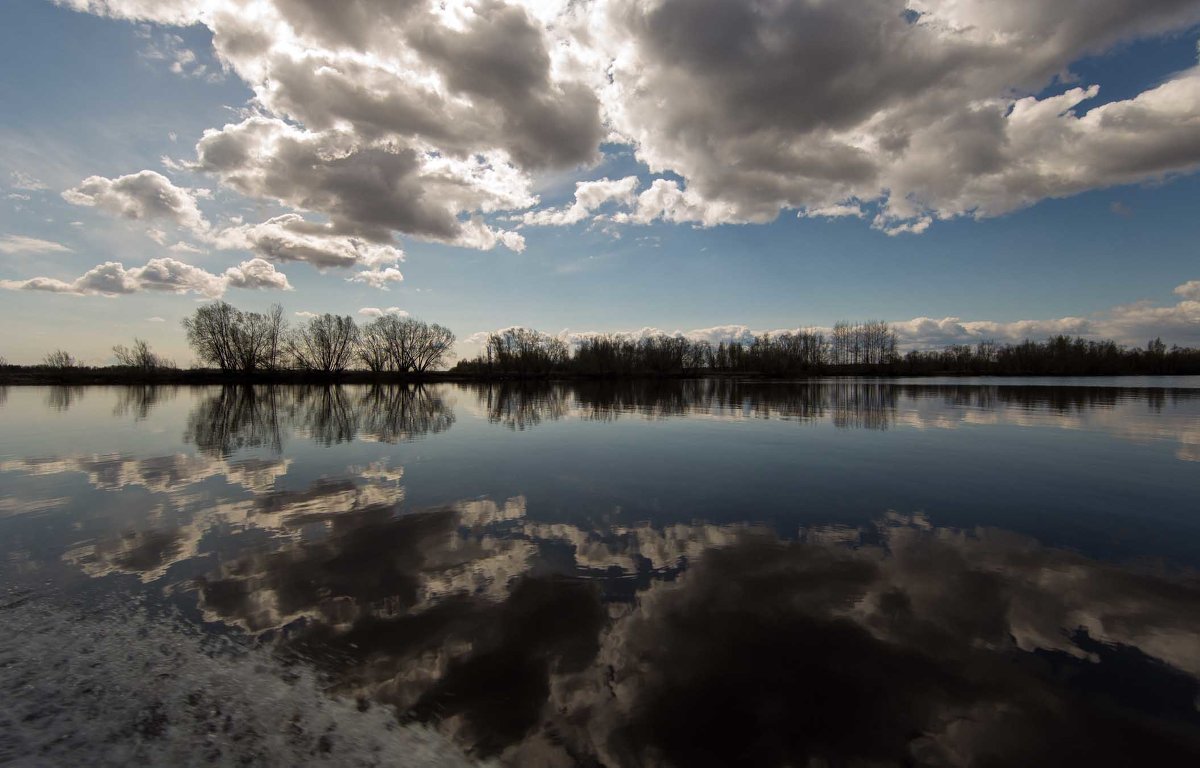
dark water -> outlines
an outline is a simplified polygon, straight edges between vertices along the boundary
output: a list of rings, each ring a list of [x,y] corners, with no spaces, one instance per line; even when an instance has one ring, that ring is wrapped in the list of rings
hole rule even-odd
[[[1200,752],[1200,382],[1181,378],[1124,380],[593,383],[535,387],[155,388],[0,388],[0,695],[19,703],[0,715],[0,760],[56,765],[77,762],[431,764],[490,758],[510,765],[1198,765]]]

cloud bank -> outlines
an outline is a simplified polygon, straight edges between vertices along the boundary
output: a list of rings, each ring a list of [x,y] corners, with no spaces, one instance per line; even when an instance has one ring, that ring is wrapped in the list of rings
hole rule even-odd
[[[566,225],[583,221],[608,202],[617,204],[614,221],[633,224],[663,221],[710,225],[772,221],[784,210],[807,216],[854,215],[889,233],[919,233],[943,218],[997,216],[1044,200],[1109,186],[1170,178],[1200,168],[1200,67],[1187,68],[1131,97],[1105,103],[1100,83],[1074,82],[1071,64],[1131,41],[1181,32],[1200,22],[1200,7],[1188,0],[1019,0],[1001,5],[981,0],[873,0],[852,4],[805,0],[529,0],[457,2],[361,0],[335,7],[310,0],[198,0],[57,0],[75,10],[163,24],[207,26],[219,61],[254,91],[252,108],[242,121],[207,130],[187,164],[233,190],[327,218],[332,232],[384,244],[396,233],[476,248],[523,247],[519,235],[480,218],[507,211],[525,225]],[[636,179],[582,181],[568,206],[534,208],[533,174],[584,168],[600,158],[602,141],[628,145],[655,177],[635,196]],[[153,215],[194,218],[185,205],[146,209],[91,178],[74,193],[136,219]]]
[[[211,298],[221,297],[229,288],[272,290],[292,290],[291,286],[283,273],[277,271],[273,265],[261,259],[248,260],[219,274],[214,274],[171,258],[152,258],[145,266],[126,268],[121,262],[109,261],[97,266],[70,282],[48,277],[37,277],[25,280],[0,280],[0,289],[38,291],[80,296],[97,295],[110,297],[152,291],[180,294],[192,293]]]

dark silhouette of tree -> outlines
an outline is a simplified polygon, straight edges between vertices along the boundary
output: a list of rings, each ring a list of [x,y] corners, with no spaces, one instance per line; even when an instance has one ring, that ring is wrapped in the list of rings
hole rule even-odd
[[[60,349],[47,354],[43,359],[42,365],[46,367],[61,369],[76,368],[79,364],[77,359],[67,352]]]
[[[563,367],[569,359],[568,347],[562,340],[532,329],[517,327],[491,334],[486,343],[487,366],[504,373],[531,374],[548,373]]]
[[[327,314],[311,318],[302,326],[291,331],[286,337],[286,347],[294,366],[303,370],[331,373],[340,372],[348,368],[354,357],[355,347],[358,340],[358,330],[352,317]]]
[[[129,347],[122,345],[117,345],[112,348],[113,353],[119,366],[134,368],[143,371],[151,371],[166,368],[174,368],[174,363],[152,352],[148,343],[144,340],[135,338],[133,345]]]
[[[286,328],[281,307],[275,304],[265,313],[243,312],[224,302],[216,302],[198,308],[193,316],[182,321],[188,340],[200,361],[217,365],[222,371],[237,371],[250,374],[263,371],[273,371],[280,367]]]
[[[441,367],[451,358],[455,335],[448,328],[435,324],[430,324],[415,318],[402,318],[386,314],[363,327],[356,352],[356,358],[370,370],[376,372],[389,371],[421,374]]]
[[[360,330],[355,351],[357,360],[370,371],[377,373],[391,370],[390,324],[382,321],[388,320],[390,316],[385,316],[363,326]]]

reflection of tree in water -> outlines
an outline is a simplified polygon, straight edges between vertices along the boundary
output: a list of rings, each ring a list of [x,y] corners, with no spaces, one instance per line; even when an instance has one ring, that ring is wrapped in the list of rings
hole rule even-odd
[[[144,385],[131,385],[117,388],[116,399],[113,410],[113,415],[117,417],[124,417],[132,415],[135,421],[145,420],[156,405],[163,401],[172,400],[178,395],[178,386]]]
[[[475,388],[478,401],[487,413],[489,422],[504,425],[513,430],[522,430],[536,426],[544,421],[554,421],[564,417],[570,408],[563,386],[554,385],[502,382],[497,384],[482,385]]]
[[[211,455],[226,456],[241,449],[253,447],[267,447],[276,452],[282,451],[282,437],[279,410],[280,389],[273,387],[245,386],[225,386],[212,396],[200,400],[188,416],[184,440],[196,445],[198,449]]]
[[[1040,410],[1058,414],[1113,408],[1125,402],[1141,402],[1153,411],[1161,411],[1167,402],[1177,405],[1199,397],[1198,391],[1099,387],[1055,387],[1047,386],[894,384],[885,379],[846,379],[776,382],[714,377],[706,379],[595,380],[566,383],[506,383],[477,387],[476,394],[491,421],[519,430],[571,415],[594,421],[611,421],[630,416],[658,419],[704,414],[730,418],[753,418],[807,421],[829,419],[837,428],[886,430],[896,423],[898,409],[906,402],[937,399],[954,408]]]
[[[1001,406],[1011,406],[1029,410],[1037,409],[1062,414],[1099,409],[1111,409],[1123,403],[1132,402],[1141,403],[1154,412],[1161,412],[1167,403],[1179,405],[1200,399],[1200,390],[1099,386],[1005,385],[983,384],[943,385],[904,384],[896,387],[909,399],[938,397],[951,406],[991,409]]]
[[[813,420],[832,414],[837,426],[885,429],[893,422],[897,399],[894,389],[885,384],[854,382],[764,383],[723,378],[685,380],[606,380],[559,384],[499,384],[479,388],[477,394],[493,423],[501,423],[513,429],[522,429],[572,414],[592,421],[612,421],[631,415],[655,419],[682,417],[700,413],[768,419]]]
[[[1200,716],[1193,705],[1200,690],[1200,585],[1191,579],[1112,566],[999,531],[934,529],[923,519],[890,518],[871,528],[811,528],[792,541],[760,528],[700,525],[596,531],[524,519],[524,505],[463,506],[404,516],[386,504],[300,516],[293,524],[324,524],[326,536],[228,562],[199,588],[206,615],[258,630],[288,625],[284,650],[316,661],[333,676],[336,691],[394,705],[405,719],[443,723],[477,752],[515,765],[1100,764],[1193,764],[1200,755]],[[608,582],[630,583],[631,568],[641,571],[637,598],[607,602]]]
[[[185,439],[207,452],[224,455],[246,447],[267,446],[278,452],[282,447],[282,433],[288,429],[300,431],[316,442],[326,445],[352,441],[361,434],[386,442],[398,442],[448,430],[454,423],[453,410],[440,394],[426,387],[396,385],[359,388],[336,386],[290,387],[226,387],[200,402],[189,416]]]
[[[282,400],[286,405],[289,422],[299,428],[304,430],[313,441],[327,446],[353,440],[356,436],[358,415],[343,386],[315,386],[311,387],[290,387],[283,391]]]
[[[355,406],[361,420],[361,428],[364,434],[382,442],[393,443],[412,440],[427,434],[444,432],[452,426],[455,420],[454,412],[437,391],[423,386],[397,385],[375,385],[362,393]]]
[[[81,386],[70,386],[61,385],[47,387],[46,403],[49,408],[59,411],[67,411],[76,403],[84,397],[86,388]]]

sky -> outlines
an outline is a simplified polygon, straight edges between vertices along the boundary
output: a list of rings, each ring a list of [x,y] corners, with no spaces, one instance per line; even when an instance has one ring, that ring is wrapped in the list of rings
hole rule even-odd
[[[350,314],[362,322],[391,311],[443,324],[457,333],[459,357],[475,355],[481,334],[517,324],[568,337],[594,332],[675,333],[718,341],[765,331],[827,327],[840,320],[887,319],[907,349],[1068,333],[1141,345],[1151,338],[1200,347],[1200,2],[1186,0],[510,0],[7,0],[0,9],[0,323],[0,357],[28,364],[59,347],[92,364],[111,363],[111,346],[141,338],[183,366],[193,361],[179,323],[201,303],[219,299],[255,312],[278,302],[296,324],[312,313]]]

